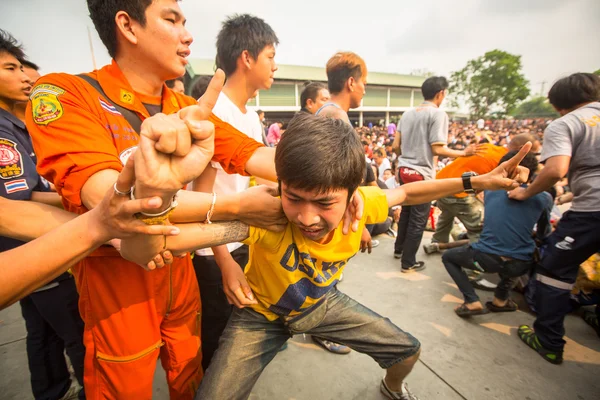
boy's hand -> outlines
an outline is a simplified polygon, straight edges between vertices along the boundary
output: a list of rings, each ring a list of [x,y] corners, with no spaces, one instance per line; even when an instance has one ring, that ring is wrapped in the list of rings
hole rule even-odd
[[[234,305],[238,308],[244,308],[249,305],[258,304],[258,303],[255,299],[251,289],[249,286],[243,271],[239,264],[232,259],[231,259],[226,262],[219,265],[222,273],[224,291],[229,303]]]
[[[251,226],[254,226],[278,232],[283,231],[288,222],[283,211],[277,188],[264,185],[260,185],[246,190],[240,194],[240,204],[238,216],[239,220]]]
[[[365,227],[362,234],[360,248],[362,253],[363,253],[368,250],[369,255],[370,254],[372,250],[372,239],[370,234],[366,227]]]
[[[352,227],[352,231],[357,232],[359,224],[359,222],[362,218],[363,213],[364,209],[364,201],[361,195],[355,192],[351,199],[349,204],[346,210],[343,221],[343,234],[348,234],[350,226]]]

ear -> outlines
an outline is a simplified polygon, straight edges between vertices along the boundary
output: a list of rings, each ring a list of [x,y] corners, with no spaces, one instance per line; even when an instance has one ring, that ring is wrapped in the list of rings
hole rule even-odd
[[[239,59],[244,67],[248,69],[250,69],[254,60],[248,50],[243,50],[239,57]]]
[[[120,35],[124,37],[128,41],[132,44],[137,44],[138,40],[136,34],[136,29],[138,25],[134,23],[136,22],[124,11],[118,11],[115,17],[115,20],[117,32],[117,36]]]
[[[346,83],[346,85],[348,89],[350,92],[354,92],[355,89],[354,89],[356,82],[354,78],[355,77],[351,77],[353,76],[349,77]]]

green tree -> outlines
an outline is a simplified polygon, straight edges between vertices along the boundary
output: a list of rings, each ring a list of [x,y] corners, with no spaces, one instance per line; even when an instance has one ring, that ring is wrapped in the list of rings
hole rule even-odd
[[[454,104],[463,99],[470,107],[472,116],[478,118],[488,116],[492,111],[496,114],[505,115],[511,112],[519,102],[527,98],[530,92],[527,81],[521,72],[521,56],[515,55],[499,50],[493,50],[488,52],[483,56],[469,61],[463,69],[452,73],[450,91],[454,97]]]
[[[595,71],[594,74],[599,75],[600,75],[600,69],[599,69]]]
[[[530,118],[547,117],[552,118],[560,116],[549,103],[546,98],[542,97],[536,97],[524,102],[523,102],[510,113],[514,117],[519,119],[524,118]]]

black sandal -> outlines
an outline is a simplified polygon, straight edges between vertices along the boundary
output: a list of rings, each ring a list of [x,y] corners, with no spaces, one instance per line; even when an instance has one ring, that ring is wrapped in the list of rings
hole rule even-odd
[[[489,310],[485,307],[481,309],[475,310],[468,309],[466,303],[463,303],[460,307],[454,310],[457,315],[462,318],[470,317],[471,316],[488,314]]]
[[[494,305],[492,301],[489,301],[485,304],[488,310],[492,312],[513,312],[518,310],[518,306],[513,300],[509,299],[508,299],[507,303],[503,306],[501,307]]]

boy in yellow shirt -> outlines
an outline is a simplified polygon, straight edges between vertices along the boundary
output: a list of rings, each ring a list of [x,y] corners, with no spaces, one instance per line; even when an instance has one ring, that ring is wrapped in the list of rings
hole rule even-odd
[[[221,338],[219,346],[197,394],[196,399],[246,399],[263,370],[286,341],[295,334],[308,333],[342,344],[372,357],[387,373],[381,384],[381,391],[390,399],[417,399],[408,390],[404,381],[419,357],[420,342],[389,321],[337,290],[336,285],[346,264],[359,250],[363,224],[382,222],[387,216],[389,207],[400,204],[418,204],[468,189],[511,189],[527,178],[527,171],[517,165],[530,148],[529,144],[515,157],[488,174],[471,178],[464,182],[460,178],[407,184],[393,190],[383,191],[377,187],[359,187],[365,168],[364,152],[359,138],[351,126],[343,121],[298,114],[292,121],[277,147],[275,160],[283,209],[289,222],[282,233],[248,226],[240,222],[178,225],[181,230],[180,236],[168,238],[168,248],[176,252],[241,240],[250,246],[249,261],[244,272],[235,277],[224,275],[224,279],[238,279],[241,285],[239,296],[245,297],[243,308],[235,309]],[[364,209],[359,229],[344,236],[341,222],[352,196],[363,196]]]

